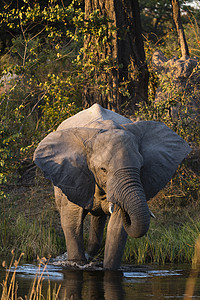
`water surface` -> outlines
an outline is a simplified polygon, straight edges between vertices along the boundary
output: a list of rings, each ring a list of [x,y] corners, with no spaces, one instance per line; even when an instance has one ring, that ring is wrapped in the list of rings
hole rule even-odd
[[[118,271],[106,271],[99,267],[77,268],[72,268],[49,264],[43,275],[44,279],[43,284],[43,295],[48,285],[48,280],[50,280],[52,286],[61,284],[60,299],[103,300],[129,300],[136,299],[140,300],[147,299],[166,299],[183,299],[184,297],[186,282],[190,272],[190,267],[186,265],[166,266],[162,267],[153,265],[148,266],[124,266]],[[39,272],[37,266],[33,264],[25,264],[17,267],[16,279],[19,285],[18,292],[18,296],[22,296],[23,298],[28,294],[35,275]],[[197,278],[194,295],[192,299],[200,299],[200,278]],[[0,271],[0,282],[2,282],[4,274],[2,268]]]

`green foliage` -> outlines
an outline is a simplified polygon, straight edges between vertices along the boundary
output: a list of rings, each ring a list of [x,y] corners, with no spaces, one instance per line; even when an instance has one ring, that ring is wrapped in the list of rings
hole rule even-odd
[[[74,2],[68,7],[59,6],[56,1],[49,1],[48,6],[42,9],[37,2],[32,7],[28,1],[24,1],[24,5],[19,9],[6,9],[0,13],[0,24],[6,25],[10,30],[15,28],[20,34],[12,39],[12,46],[7,54],[1,57],[1,73],[3,76],[1,80],[0,113],[1,117],[0,130],[1,140],[0,144],[1,166],[1,183],[5,183],[9,175],[18,167],[18,163],[25,157],[30,155],[33,151],[37,142],[42,134],[54,129],[59,123],[79,110],[81,90],[75,81],[74,70],[72,62],[76,51],[77,43],[73,44],[78,34],[73,35],[74,29],[74,24],[81,15],[81,11],[79,7],[76,10]]]
[[[84,45],[81,47],[78,55],[74,62],[77,66],[79,70],[80,78],[81,82],[90,89],[97,90],[103,95],[107,95],[112,94],[114,89],[112,80],[114,72],[118,72],[118,70],[123,66],[118,64],[117,57],[114,57],[113,53],[114,49],[113,40],[116,39],[116,34],[118,29],[114,26],[113,21],[106,16],[101,14],[98,9],[90,14],[84,24],[83,34],[84,36]],[[119,86],[119,92],[123,93],[121,88],[121,91]]]
[[[188,20],[187,24],[185,26],[185,33],[187,38],[187,42],[189,47],[190,54],[195,57],[195,56],[199,58],[200,56],[200,48],[199,50],[200,42],[199,34],[200,30],[200,19],[198,14],[196,17],[196,13],[191,11],[189,12],[187,16]],[[198,10],[199,12],[199,9]]]
[[[0,125],[0,165],[1,169],[0,174],[0,184],[4,184],[7,180],[7,176],[14,171],[18,164],[19,153],[19,149],[22,138],[22,136],[20,133],[12,132],[12,131],[6,119],[6,117],[2,117],[2,119]]]
[[[153,32],[157,34],[162,34],[166,27],[164,26],[163,26],[166,21],[170,20],[172,12],[171,4],[170,1],[166,1],[162,0],[158,2],[158,1],[153,0],[149,1],[143,0],[139,0],[141,15],[142,22],[143,26],[143,30],[146,32]]]
[[[162,39],[164,35],[168,33],[174,29],[174,25],[172,15],[172,6],[171,1],[167,1],[161,0],[162,1],[150,0],[139,0],[141,18],[143,30],[147,36],[148,35],[151,40],[155,42],[158,39]],[[193,2],[192,0],[179,0],[181,11],[181,18],[183,25],[187,24],[188,20],[187,21],[188,14],[193,13],[194,17],[198,15],[198,7],[195,9],[190,6]],[[176,35],[173,42],[177,40]],[[172,45],[169,45],[169,49],[170,47]]]
[[[5,182],[9,172],[13,175],[13,166],[18,167],[17,162],[32,154],[34,149],[41,137],[53,130],[65,119],[78,112],[81,107],[81,95],[85,85],[98,87],[104,93],[108,93],[111,88],[107,75],[111,73],[113,69],[117,64],[109,55],[104,56],[105,45],[111,44],[116,30],[111,20],[104,16],[100,15],[99,10],[95,11],[85,20],[81,1],[74,0],[69,6],[60,5],[57,0],[49,0],[47,6],[43,7],[36,1],[33,5],[28,1],[24,0],[20,8],[5,7],[0,14],[0,26],[7,26],[8,31],[13,30],[18,33],[12,40],[12,45],[7,53],[1,57],[2,91],[0,105],[1,125],[2,138],[0,151],[4,168],[1,173],[1,181]],[[83,35],[90,37],[87,48],[83,48]],[[103,74],[100,80],[96,81],[99,73]],[[101,53],[102,57],[98,57],[97,53]]]

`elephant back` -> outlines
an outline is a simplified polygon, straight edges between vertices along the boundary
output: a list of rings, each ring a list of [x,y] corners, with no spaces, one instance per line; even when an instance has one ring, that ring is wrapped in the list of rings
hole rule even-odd
[[[101,122],[107,120],[113,121],[116,125],[131,123],[133,122],[127,118],[120,115],[114,112],[109,110],[102,107],[98,104],[94,104],[94,105],[87,109],[82,111],[71,117],[62,122],[59,126],[57,130],[63,130],[69,128],[83,127],[94,128],[100,128],[101,126]]]

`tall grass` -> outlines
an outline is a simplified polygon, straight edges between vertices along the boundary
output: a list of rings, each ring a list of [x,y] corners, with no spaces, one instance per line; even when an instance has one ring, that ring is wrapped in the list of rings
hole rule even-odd
[[[31,261],[39,255],[41,257],[51,254],[52,257],[61,254],[66,250],[64,235],[60,226],[60,218],[55,206],[55,201],[53,195],[52,187],[45,182],[43,185],[40,179],[40,187],[36,183],[27,187],[19,186],[14,186],[9,191],[9,195],[6,190],[6,198],[4,199],[0,198],[0,262],[2,257],[9,257],[12,249],[15,249],[16,255],[20,255],[21,251],[25,253],[23,259]]]
[[[0,256],[9,256],[11,246],[15,248],[17,253],[23,252],[25,253],[24,258],[29,261],[35,259],[37,255],[42,256],[46,256],[49,254],[53,255],[57,255],[65,249],[65,243],[64,238],[59,236],[59,234],[56,230],[51,224],[50,218],[49,220],[48,217],[41,214],[40,219],[38,216],[35,220],[29,221],[22,213],[14,220],[9,218],[7,223],[0,221],[0,233],[3,233],[0,238],[0,241],[2,238],[2,244],[0,247]],[[42,221],[43,217],[48,222],[45,227]]]
[[[50,282],[50,280],[48,280],[48,286],[47,291],[45,296],[44,298],[42,286],[44,278],[43,276],[45,269],[46,271],[48,260],[47,262],[46,258],[43,258],[39,260],[38,271],[31,285],[29,290],[28,295],[25,296],[25,299],[34,300],[46,299],[47,300],[54,300],[58,299],[59,292],[61,287],[61,285],[57,286],[59,287],[57,289],[55,285],[52,289]],[[19,257],[19,259],[14,261],[14,251],[12,251],[12,258],[9,267],[7,267],[5,261],[4,261],[2,265],[6,268],[6,274],[2,284],[2,291],[1,300],[19,299],[23,300],[22,297],[19,297],[18,292],[18,284],[16,280],[16,271],[21,259],[24,254],[23,252]],[[11,272],[11,267],[14,266],[14,272]]]
[[[170,263],[191,263],[194,255],[194,250],[195,242],[200,233],[200,221],[196,222],[191,220],[186,223],[181,225],[169,225],[171,226],[157,225],[156,223],[152,224],[152,225],[148,233],[145,237],[138,239],[133,239],[129,238],[124,252],[123,261],[127,263],[135,263],[139,264],[150,263],[157,263],[161,264]]]

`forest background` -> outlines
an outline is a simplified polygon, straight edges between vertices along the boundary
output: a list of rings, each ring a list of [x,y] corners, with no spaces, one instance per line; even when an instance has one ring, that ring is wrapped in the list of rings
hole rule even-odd
[[[0,256],[2,260],[14,249],[18,254],[25,252],[24,259],[31,260],[39,256],[55,256],[65,251],[65,242],[54,201],[52,185],[44,177],[32,162],[33,153],[39,142],[65,119],[82,110],[82,96],[86,84],[92,87],[97,85],[102,94],[111,92],[107,81],[102,79],[96,82],[96,73],[107,74],[115,66],[115,62],[107,57],[98,61],[92,51],[84,48],[84,36],[90,35],[98,39],[97,48],[103,51],[105,43],[112,43],[112,39],[117,29],[108,17],[100,15],[98,10],[91,13],[86,25],[84,17],[84,5],[82,1],[53,0],[35,1],[22,0],[15,3],[2,2],[0,10],[0,136],[0,243]],[[189,105],[192,95],[182,92],[169,93],[173,88],[173,82],[169,77],[166,82],[152,67],[152,57],[155,50],[161,50],[167,59],[177,56],[182,57],[172,16],[172,9],[170,1],[139,0],[145,53],[149,73],[148,94],[148,101],[138,103],[130,116],[125,102],[121,107],[121,113],[134,119],[157,120],[162,121],[185,139],[192,146],[193,152],[182,164],[169,184],[149,204],[156,217],[147,235],[139,240],[129,239],[124,254],[124,261],[135,263],[158,262],[156,263],[192,262],[195,242],[200,233],[200,211],[199,176],[200,166],[199,153],[199,118],[198,109],[194,114]],[[199,61],[200,53],[200,2],[180,1],[182,21],[189,49],[190,57],[194,57]],[[155,97],[158,86],[170,95],[161,102],[156,102]],[[174,120],[170,109],[181,106],[181,112]],[[129,97],[126,87],[128,83],[124,82],[119,91],[123,96]],[[199,78],[199,62],[198,62],[192,74]],[[88,219],[85,230],[85,243],[87,244]],[[198,97],[200,81],[197,80],[196,92]],[[103,246],[99,254],[101,259]]]

